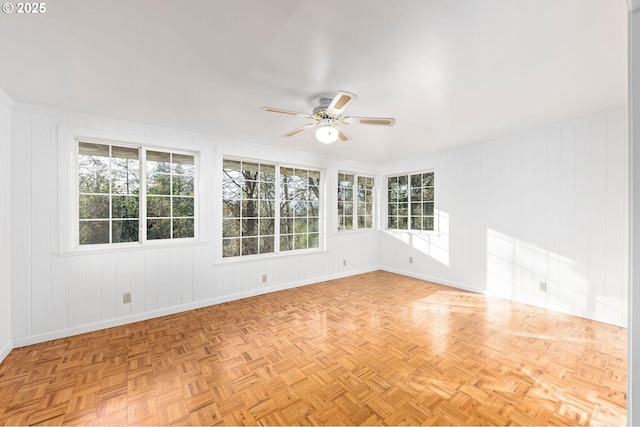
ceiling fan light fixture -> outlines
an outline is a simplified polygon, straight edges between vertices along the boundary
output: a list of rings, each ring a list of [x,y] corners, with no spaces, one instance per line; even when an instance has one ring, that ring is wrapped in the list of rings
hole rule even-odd
[[[338,129],[333,126],[329,119],[327,121],[319,126],[316,131],[316,139],[320,142],[325,144],[329,144],[337,140],[339,135]],[[322,121],[325,122],[325,120]]]

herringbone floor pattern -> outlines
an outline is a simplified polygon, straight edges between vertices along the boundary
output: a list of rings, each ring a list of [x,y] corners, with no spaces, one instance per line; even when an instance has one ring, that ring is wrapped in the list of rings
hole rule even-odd
[[[623,425],[626,421],[626,329],[483,296],[385,272],[375,272],[251,298],[13,350],[0,367],[0,423],[7,425],[47,424],[52,425],[298,425],[516,425]]]

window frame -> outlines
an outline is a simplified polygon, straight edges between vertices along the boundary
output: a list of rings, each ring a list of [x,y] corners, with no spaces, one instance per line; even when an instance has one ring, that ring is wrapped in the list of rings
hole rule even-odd
[[[201,185],[202,173],[200,166],[203,153],[201,147],[193,143],[180,144],[182,148],[177,148],[175,140],[153,138],[127,133],[60,125],[58,129],[58,185],[57,189],[58,201],[58,236],[56,253],[61,256],[69,256],[86,253],[105,253],[159,247],[172,247],[207,243],[201,240]],[[134,242],[108,243],[79,245],[79,142],[100,144],[181,154],[193,156],[195,169],[194,178],[194,237],[169,239],[146,240],[146,203],[141,203],[139,211],[139,223],[144,225],[139,235],[139,240]],[[140,175],[146,176],[146,166],[142,160]],[[140,199],[146,196],[146,189],[140,188]],[[144,231],[145,240],[141,239]]]
[[[219,170],[220,178],[220,186],[224,185],[224,161],[231,161],[244,162],[275,167],[275,207],[273,252],[268,252],[243,255],[240,248],[240,255],[224,256],[224,241],[229,238],[224,238],[224,212],[221,212],[220,230],[219,234],[220,238],[218,263],[227,263],[241,262],[254,259],[262,259],[274,257],[291,256],[325,251],[325,231],[324,227],[325,207],[325,181],[326,177],[324,168],[267,160],[263,160],[231,155],[222,155]],[[319,172],[318,191],[318,247],[284,250],[280,249],[281,229],[280,223],[281,217],[281,205],[283,198],[282,177],[281,168]],[[224,195],[222,191],[219,197],[220,209],[224,210]]]
[[[438,234],[439,224],[437,211],[437,193],[435,181],[436,173],[436,169],[425,169],[411,172],[396,173],[385,175],[384,199],[385,209],[385,219],[384,230],[391,232],[403,232],[429,234]],[[429,217],[433,217],[433,227],[431,230],[427,229],[417,229],[411,227],[411,210],[412,206],[411,189],[411,176],[419,174],[427,174],[429,173],[433,174],[433,186],[429,186],[433,188],[433,215],[428,215],[420,214],[421,218]],[[389,209],[390,205],[389,194],[389,179],[394,178],[407,176],[407,228],[389,228],[389,220],[391,216],[395,216],[399,217],[399,215],[391,215]],[[425,201],[421,198],[420,203],[427,203],[430,201]]]
[[[374,230],[376,229],[376,217],[375,213],[376,199],[375,195],[376,191],[375,182],[375,176],[339,170],[337,173],[338,180],[336,188],[336,207],[337,229],[338,233]],[[364,201],[363,203],[371,203],[371,227],[359,227],[358,222],[360,202],[358,196],[358,182],[360,178],[368,179],[372,179],[371,196],[371,201],[369,202]],[[350,202],[352,206],[351,222],[352,226],[351,228],[341,228],[341,217],[346,217],[348,216],[340,213],[340,208],[339,204],[342,202],[347,202],[347,200],[340,200],[340,186],[342,181],[341,176],[346,176],[348,175],[353,177],[352,197]],[[365,211],[364,216],[368,216]]]

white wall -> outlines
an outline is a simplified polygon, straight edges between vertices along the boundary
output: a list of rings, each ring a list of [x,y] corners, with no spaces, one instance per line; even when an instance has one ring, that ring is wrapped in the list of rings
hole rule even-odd
[[[627,325],[626,249],[627,237],[625,110],[575,121],[529,133],[449,151],[433,157],[382,167],[264,146],[19,104],[13,109],[13,137],[11,157],[11,317],[13,345],[18,346],[279,289],[382,268],[619,325]],[[201,201],[202,243],[87,253],[60,252],[60,185],[67,185],[60,167],[60,127],[116,138],[146,138],[202,151]],[[327,252],[218,263],[220,248],[220,168],[223,155],[269,160],[325,169],[327,190]],[[435,167],[439,234],[426,237],[407,233],[370,232],[336,233],[335,208],[336,171],[343,170],[377,175],[377,186],[385,187],[384,174],[423,170]],[[132,292],[132,304],[122,304],[123,292]],[[539,281],[547,282],[547,293],[538,292]],[[261,283],[261,275],[267,274],[267,283]]]
[[[9,205],[11,186],[7,184],[12,180],[11,174],[6,162],[4,166],[0,168],[0,182],[4,184],[0,186],[0,228],[0,362],[4,359],[13,347],[11,328],[11,286],[10,277],[11,265],[10,236],[10,203]],[[4,153],[5,159],[10,157],[11,149],[11,121],[13,101],[0,89],[0,152]]]
[[[630,140],[629,159],[631,174],[630,205],[630,224],[631,232],[630,255],[629,307],[630,313],[628,339],[629,352],[628,357],[629,364],[628,373],[628,425],[640,425],[640,366],[637,361],[640,354],[640,309],[633,310],[633,307],[640,307],[640,221],[640,174],[637,170],[640,166],[640,22],[640,0],[634,0],[630,3],[628,32],[629,42],[629,66]]]
[[[11,238],[12,334],[15,346],[19,346],[138,320],[283,288],[305,284],[371,270],[378,266],[378,232],[335,234],[335,203],[330,196],[327,205],[327,251],[313,254],[301,254],[230,263],[216,263],[221,233],[219,217],[222,210],[219,196],[222,156],[229,155],[283,162],[325,169],[329,188],[335,187],[338,168],[374,175],[378,170],[370,165],[319,157],[299,152],[219,139],[176,130],[158,128],[18,104],[13,111],[13,150],[11,154],[11,227],[13,231]],[[66,146],[59,138],[61,126],[73,132],[95,134],[107,138],[148,138],[164,144],[201,151],[201,243],[155,248],[99,251],[94,253],[58,252],[61,232],[59,212],[65,212],[58,199],[62,185],[67,185],[66,172],[59,170],[59,158]],[[123,292],[132,292],[132,304],[122,304]],[[262,274],[267,274],[267,283],[261,283]]]
[[[388,174],[434,168],[436,175],[436,205],[440,215],[439,234],[425,238],[405,232],[383,233],[381,244],[384,253],[381,259],[386,269],[504,298],[623,326],[627,326],[627,250],[628,238],[626,110],[623,110],[450,151],[430,158],[414,160],[384,167],[382,173]],[[547,293],[538,291],[540,281],[546,282]]]

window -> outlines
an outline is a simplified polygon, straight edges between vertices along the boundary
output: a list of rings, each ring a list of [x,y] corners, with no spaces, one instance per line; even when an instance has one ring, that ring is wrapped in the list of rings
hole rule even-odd
[[[320,201],[319,194],[320,172],[312,170],[287,168],[280,168],[280,177],[282,200],[280,204],[280,251],[286,251],[319,247],[319,223]]]
[[[388,177],[388,212],[388,229],[421,230],[434,231],[434,172],[426,172],[406,175]]]
[[[338,230],[367,229],[373,228],[373,196],[374,178],[345,173],[338,173]]]
[[[276,205],[276,166],[225,159],[223,163],[223,256],[227,257],[274,252]]]
[[[232,257],[319,248],[320,172],[316,170],[293,168],[241,160],[223,159],[223,257]]]
[[[194,189],[195,169],[194,156],[160,151],[148,151],[144,148],[119,146],[100,143],[78,142],[78,188],[79,192],[78,229],[78,243],[82,245],[109,244],[164,239],[195,237],[195,193]],[[145,227],[139,227],[142,219]],[[147,215],[141,219],[144,211]],[[146,170],[146,175],[141,171]]]
[[[146,211],[147,239],[151,240],[194,237],[195,216],[194,175],[195,171],[194,156],[156,151],[146,151],[146,195],[147,207]]]

